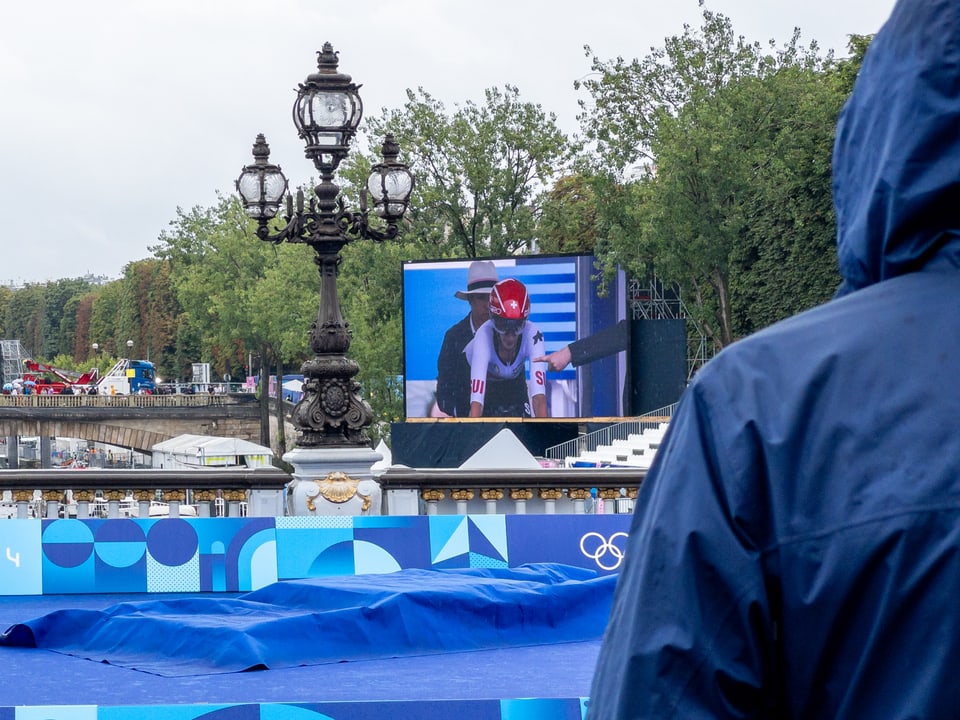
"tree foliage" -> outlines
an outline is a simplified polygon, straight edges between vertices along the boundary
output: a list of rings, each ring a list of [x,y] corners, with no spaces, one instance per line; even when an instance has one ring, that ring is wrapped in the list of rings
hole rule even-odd
[[[521,101],[518,88],[507,85],[503,90],[488,88],[482,105],[469,101],[449,113],[441,102],[422,89],[408,92],[406,106],[368,121],[370,135],[377,138],[391,132],[400,143],[416,175],[416,189],[412,201],[408,233],[414,241],[434,246],[434,257],[471,257],[512,254],[531,247],[536,235],[537,198],[551,185],[554,177],[563,172],[572,156],[572,144],[559,129],[554,115],[544,112],[539,105]]]
[[[601,173],[639,187],[631,194],[644,203],[626,215],[631,233],[606,237],[600,245],[604,262],[618,261],[638,278],[655,272],[662,280],[679,283],[697,327],[720,347],[775,320],[829,298],[839,280],[833,246],[834,224],[830,186],[829,161],[836,117],[849,89],[840,79],[840,68],[831,55],[821,56],[815,43],[801,47],[798,32],[780,49],[773,42],[767,50],[734,34],[729,18],[704,9],[701,29],[688,27],[642,60],[591,61],[596,75],[582,82],[594,101],[581,116],[586,136],[595,144]]]

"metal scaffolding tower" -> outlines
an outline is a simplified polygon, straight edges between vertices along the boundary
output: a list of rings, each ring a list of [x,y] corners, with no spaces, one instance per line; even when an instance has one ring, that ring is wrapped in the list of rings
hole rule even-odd
[[[0,382],[6,383],[21,376],[24,366],[23,361],[30,357],[19,340],[5,340],[0,340],[0,357],[2,357],[2,365],[0,365]]]

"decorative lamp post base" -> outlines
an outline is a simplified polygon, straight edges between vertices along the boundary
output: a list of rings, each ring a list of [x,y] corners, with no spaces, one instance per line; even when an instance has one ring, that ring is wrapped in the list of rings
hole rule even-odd
[[[306,448],[298,447],[283,456],[283,460],[294,466],[293,480],[287,485],[288,501],[288,514],[297,516],[362,515],[380,515],[382,496],[380,485],[372,477],[372,466],[384,457],[370,448]]]

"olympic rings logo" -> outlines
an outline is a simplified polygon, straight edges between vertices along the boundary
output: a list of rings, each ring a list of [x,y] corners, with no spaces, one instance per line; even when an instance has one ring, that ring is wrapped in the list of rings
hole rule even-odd
[[[616,532],[607,539],[598,532],[588,532],[581,537],[580,544],[580,550],[584,556],[595,561],[599,568],[606,571],[610,571],[618,569],[622,563],[624,556],[624,551],[615,542],[621,538],[625,540],[629,535],[625,532]]]

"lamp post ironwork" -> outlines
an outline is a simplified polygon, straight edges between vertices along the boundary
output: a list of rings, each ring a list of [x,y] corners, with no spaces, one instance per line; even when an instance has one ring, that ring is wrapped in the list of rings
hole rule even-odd
[[[362,102],[351,76],[338,72],[338,55],[327,42],[318,53],[318,68],[299,86],[293,110],[293,122],[306,145],[305,153],[320,174],[320,181],[307,202],[301,189],[293,196],[287,193],[288,183],[279,166],[269,163],[269,147],[263,134],[258,135],[253,146],[254,163],[244,167],[236,185],[247,215],[258,221],[257,236],[263,241],[305,243],[313,248],[321,279],[319,311],[310,333],[310,345],[316,356],[303,364],[303,395],[291,415],[299,434],[298,448],[349,447],[369,447],[366,430],[373,420],[373,411],[361,394],[356,378],[360,365],[345,356],[350,344],[349,324],[342,317],[337,288],[337,276],[343,247],[355,239],[389,240],[397,236],[400,222],[406,211],[415,178],[408,167],[398,161],[399,147],[389,134],[382,145],[383,162],[374,165],[361,195],[359,212],[348,209],[333,176],[348,150],[362,116]],[[269,224],[279,211],[286,194],[284,227],[272,232]],[[374,214],[382,220],[379,226],[370,223],[369,196]]]

